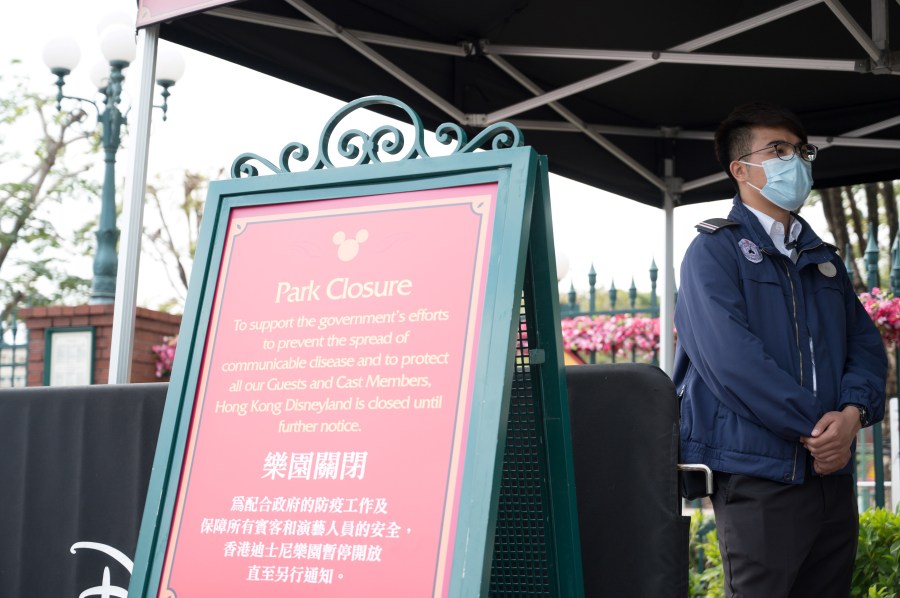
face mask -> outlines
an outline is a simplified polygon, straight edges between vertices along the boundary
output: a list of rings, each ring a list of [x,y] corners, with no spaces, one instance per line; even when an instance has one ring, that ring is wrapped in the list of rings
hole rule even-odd
[[[766,184],[760,189],[748,182],[747,184],[758,191],[772,203],[789,211],[795,211],[802,206],[810,192],[813,183],[810,163],[796,156],[792,159],[787,161],[778,158],[774,158],[763,161],[761,165],[743,161],[740,163],[752,166],[763,167],[767,178]]]

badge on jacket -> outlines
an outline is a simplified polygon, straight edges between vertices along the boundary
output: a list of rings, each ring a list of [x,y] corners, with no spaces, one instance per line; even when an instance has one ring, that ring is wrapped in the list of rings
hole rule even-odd
[[[830,262],[825,262],[818,264],[818,268],[821,273],[825,276],[830,278],[836,276],[837,272],[837,268]]]
[[[760,263],[763,259],[763,255],[756,244],[748,239],[742,238],[738,243],[739,246],[745,258],[753,263]]]

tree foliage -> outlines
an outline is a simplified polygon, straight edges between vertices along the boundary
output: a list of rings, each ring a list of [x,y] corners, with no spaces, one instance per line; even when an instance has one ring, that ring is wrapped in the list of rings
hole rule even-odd
[[[58,229],[60,222],[71,223],[73,217],[92,195],[96,195],[97,187],[84,175],[93,163],[84,156],[96,152],[96,142],[92,142],[93,132],[84,129],[87,113],[81,109],[56,113],[53,99],[30,91],[22,79],[5,79],[0,75],[0,210],[0,317],[3,321],[20,305],[84,302],[89,294],[89,281],[75,274],[68,257],[81,253]]]
[[[183,306],[190,278],[190,268],[196,251],[207,186],[211,178],[220,178],[224,172],[220,170],[212,176],[186,170],[180,174],[180,181],[176,183],[158,180],[146,188],[146,203],[149,214],[144,226],[144,249],[154,261],[161,265],[174,295],[159,306],[162,311],[178,310]]]
[[[31,91],[25,78],[13,76],[0,76],[0,322],[5,322],[16,307],[31,305],[86,303],[90,295],[90,259],[95,249],[94,235],[98,222],[99,178],[90,170],[103,164],[97,157],[100,142],[94,117],[77,104],[64,102],[62,111],[56,112],[55,98]],[[158,308],[164,310],[180,311],[186,297],[191,264],[196,249],[207,185],[210,179],[221,177],[222,171],[210,175],[189,171],[177,173],[177,182],[159,178],[147,187],[143,251],[159,265],[171,291],[167,297],[164,284],[157,291]]]

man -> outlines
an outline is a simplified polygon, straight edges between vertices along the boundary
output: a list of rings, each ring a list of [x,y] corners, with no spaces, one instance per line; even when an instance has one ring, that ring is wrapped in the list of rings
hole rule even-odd
[[[797,214],[812,187],[811,166],[817,154],[795,114],[772,104],[756,103],[737,107],[720,126],[715,136],[717,157],[738,189],[728,219],[712,219],[698,225],[699,233],[685,254],[675,320],[678,336],[674,381],[681,397],[681,462],[706,463],[714,472],[716,489],[712,497],[725,575],[726,595],[733,598],[847,598],[856,551],[858,520],[852,479],[854,442],[858,430],[883,418],[886,358],[879,333],[857,299],[840,257]]]

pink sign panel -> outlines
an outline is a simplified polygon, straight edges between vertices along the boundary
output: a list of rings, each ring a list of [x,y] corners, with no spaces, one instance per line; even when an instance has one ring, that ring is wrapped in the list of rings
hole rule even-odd
[[[158,596],[164,598],[247,597],[444,597],[448,592],[459,500],[497,188],[494,183],[425,191],[236,208],[231,210],[205,339],[194,345],[202,362]]]
[[[140,28],[155,23],[191,13],[198,12],[235,2],[237,0],[139,0],[139,7],[136,27]]]

